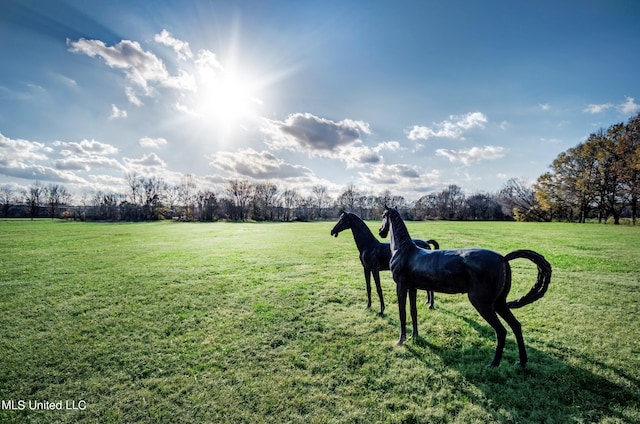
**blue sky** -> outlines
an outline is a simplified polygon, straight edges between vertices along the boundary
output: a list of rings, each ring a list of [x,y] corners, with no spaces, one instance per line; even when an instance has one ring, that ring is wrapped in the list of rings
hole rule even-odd
[[[62,184],[78,196],[98,190],[125,192],[125,174],[156,175],[175,185],[186,173],[194,176],[201,187],[222,193],[229,177],[271,182],[307,195],[314,185],[325,185],[334,197],[350,183],[373,195],[388,190],[412,200],[455,183],[469,193],[498,191],[509,177],[535,181],[561,152],[585,140],[592,131],[626,120],[640,111],[640,53],[640,3],[634,0],[600,1],[331,1],[66,1],[4,0],[0,1],[0,184],[18,192],[36,182]]]

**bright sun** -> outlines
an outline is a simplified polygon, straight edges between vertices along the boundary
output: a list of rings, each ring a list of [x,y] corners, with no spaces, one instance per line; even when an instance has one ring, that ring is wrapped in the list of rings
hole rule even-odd
[[[198,92],[197,112],[205,119],[212,119],[219,125],[229,128],[240,123],[240,121],[250,118],[256,113],[256,107],[261,103],[252,91],[256,88],[250,79],[235,72],[224,71],[223,73],[209,76],[201,81]]]

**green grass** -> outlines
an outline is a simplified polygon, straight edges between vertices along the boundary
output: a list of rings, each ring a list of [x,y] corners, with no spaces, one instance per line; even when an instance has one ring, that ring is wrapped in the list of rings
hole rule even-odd
[[[525,371],[514,366],[518,352],[510,331],[503,361],[498,369],[486,369],[495,349],[494,333],[462,295],[436,295],[436,311],[419,306],[420,338],[395,347],[399,332],[395,288],[388,271],[382,275],[387,310],[385,317],[377,317],[377,296],[372,309],[367,311],[364,281],[351,233],[345,232],[335,239],[328,234],[334,223],[197,224],[173,223],[121,224],[0,220],[0,400],[87,402],[85,410],[0,410],[0,422],[167,422],[283,422],[324,423],[501,422],[616,423],[640,421],[640,228],[568,224],[408,222],[413,238],[434,238],[445,248],[480,246],[503,252],[525,247],[543,253],[554,267],[550,289],[542,300],[514,312],[522,323],[530,361]],[[511,299],[526,293],[537,273],[528,261],[513,261],[514,281]]]

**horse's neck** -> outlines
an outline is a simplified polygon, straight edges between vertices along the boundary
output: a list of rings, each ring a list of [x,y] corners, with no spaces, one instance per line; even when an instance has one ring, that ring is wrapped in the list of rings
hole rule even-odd
[[[402,247],[408,244],[413,244],[411,237],[405,224],[402,220],[399,215],[393,215],[391,222],[391,233],[390,237],[391,247],[392,251],[394,252],[398,250]]]
[[[352,222],[352,226],[351,226],[353,237],[359,251],[362,251],[372,246],[374,246],[380,243],[374,236],[373,234],[363,221],[358,218],[353,217]]]

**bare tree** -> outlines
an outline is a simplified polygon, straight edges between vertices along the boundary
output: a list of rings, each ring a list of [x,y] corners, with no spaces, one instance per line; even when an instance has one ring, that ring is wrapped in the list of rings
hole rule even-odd
[[[512,178],[507,181],[505,185],[501,190],[499,194],[499,200],[505,214],[512,214],[516,220],[523,221],[549,221],[549,216],[539,205],[532,185],[522,179]]]
[[[292,212],[296,207],[298,203],[299,199],[299,195],[296,189],[285,189],[283,193],[284,218],[285,222],[291,220],[292,216]]]
[[[175,213],[175,210],[180,200],[180,185],[168,185],[164,192],[164,200],[171,214]]]
[[[362,194],[356,187],[353,183],[350,183],[345,189],[338,197],[336,201],[337,206],[345,210],[351,211],[355,211],[358,204],[358,199]]]
[[[49,213],[51,218],[55,218],[57,216],[58,210],[61,205],[65,205],[69,203],[71,199],[71,195],[64,186],[57,184],[51,184],[43,190],[43,194],[46,196]]]
[[[486,193],[477,193],[470,196],[466,197],[464,206],[463,219],[476,220],[497,220],[504,219],[504,216],[495,195]]]
[[[196,197],[197,199],[199,221],[212,221],[216,216],[217,211],[218,207],[218,200],[216,196],[212,191],[209,190],[199,191]]]
[[[41,206],[42,201],[42,197],[44,194],[44,190],[40,182],[36,181],[28,190],[24,191],[25,203],[29,211],[29,215],[32,219],[39,216],[39,210]]]
[[[182,177],[180,187],[180,199],[185,209],[185,220],[191,220],[194,218],[193,209],[195,200],[197,185],[194,176],[191,174],[187,174]]]
[[[414,205],[415,218],[419,220],[430,219],[435,218],[437,214],[437,197],[435,193],[431,193],[423,196],[416,201]]]
[[[4,186],[0,188],[0,202],[2,203],[2,207],[3,217],[7,217],[9,213],[9,209],[11,208],[14,197],[13,191],[9,186]]]
[[[141,185],[141,179],[136,172],[131,173],[127,173],[125,176],[129,190],[130,203],[134,205],[138,205],[142,204]]]
[[[315,200],[314,196],[309,196],[305,197],[301,196],[298,196],[297,203],[296,211],[296,215],[295,215],[298,220],[307,221],[313,219],[313,212],[315,205]]]
[[[162,179],[153,176],[148,178],[142,177],[140,179],[140,187],[143,212],[143,219],[147,220],[151,219],[155,220],[159,219],[162,207],[162,198],[164,193],[168,186]]]
[[[253,197],[252,201],[253,209],[252,215],[255,220],[274,220],[274,210],[278,201],[279,191],[278,187],[274,183],[268,182],[263,183],[258,183],[253,186]]]
[[[247,180],[241,180],[235,179],[229,181],[226,191],[231,197],[233,199],[235,208],[234,219],[242,221],[248,219],[247,213],[248,207],[248,203],[251,197],[252,191],[251,183]]]
[[[328,204],[329,200],[328,191],[327,187],[323,185],[316,185],[312,187],[313,194],[315,197],[315,202],[317,209],[317,217],[320,218],[322,217],[322,213],[323,207]]]
[[[446,219],[460,219],[465,199],[464,194],[459,186],[455,185],[449,185],[448,187],[437,194],[437,211],[438,217]]]
[[[96,216],[98,219],[109,220],[119,220],[121,217],[118,209],[118,205],[123,197],[123,195],[117,193],[97,191],[92,198],[92,202],[96,210]]]

